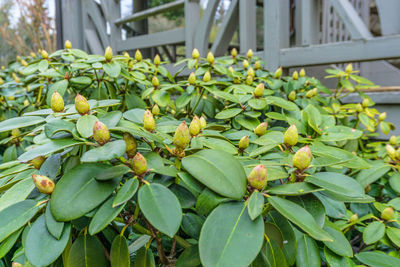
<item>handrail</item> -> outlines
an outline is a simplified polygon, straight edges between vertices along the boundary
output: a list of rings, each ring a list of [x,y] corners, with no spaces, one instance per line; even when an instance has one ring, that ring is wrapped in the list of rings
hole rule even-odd
[[[172,2],[159,6],[147,9],[133,14],[119,19],[113,22],[117,25],[117,26],[125,23],[139,20],[144,19],[151,16],[166,12],[184,6],[184,4],[185,0],[178,0],[173,2]]]

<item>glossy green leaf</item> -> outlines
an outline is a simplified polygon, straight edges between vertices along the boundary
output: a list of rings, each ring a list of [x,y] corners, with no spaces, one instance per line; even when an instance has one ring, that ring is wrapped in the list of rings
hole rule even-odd
[[[0,211],[0,218],[2,218],[0,221],[0,243],[4,240],[9,236],[27,223],[37,212],[39,208],[34,200],[25,200],[14,204]]]
[[[182,218],[182,212],[180,204],[177,198],[169,189],[164,186],[160,184],[153,183],[149,185],[143,185],[139,190],[138,199],[141,210],[148,221],[156,228],[165,234],[172,238],[176,233],[180,226]]]
[[[75,124],[69,121],[63,120],[61,118],[57,118],[45,124],[44,131],[47,137],[50,138],[57,137],[56,133],[64,132],[69,133],[76,137],[77,133],[77,130],[76,132]]]
[[[399,228],[389,227],[386,230],[386,234],[393,243],[398,247],[400,247],[400,230]]]
[[[127,241],[125,237],[120,235],[117,235],[112,243],[111,248],[110,255],[111,267],[129,267],[130,265],[130,257],[129,255]]]
[[[218,150],[203,150],[182,159],[182,165],[192,176],[208,187],[221,195],[235,199],[241,199],[246,191],[246,175],[242,166],[231,154]]]
[[[372,267],[387,267],[400,266],[400,259],[388,255],[382,252],[378,251],[370,251],[366,252],[361,252],[355,255],[356,258],[362,263]]]
[[[324,206],[323,205],[319,199],[312,194],[308,194],[306,195],[298,196],[294,196],[286,198],[288,200],[292,201],[300,206],[309,212],[317,223],[321,228],[323,227],[325,223],[325,219],[326,215]]]
[[[287,110],[292,111],[296,110],[298,109],[297,105],[293,103],[282,98],[273,96],[270,96],[266,98],[266,99],[269,104],[272,104],[280,107]]]
[[[144,247],[143,247],[137,251],[135,261],[133,267],[153,267],[157,266],[155,264],[154,256],[151,249],[148,249]]]
[[[306,210],[299,205],[293,202],[279,197],[271,196],[268,200],[275,209],[285,217],[292,222],[298,226],[312,237],[317,240],[326,241],[332,241],[332,237],[319,226],[311,214]]]
[[[18,128],[22,128],[30,126],[39,124],[45,121],[46,120],[42,117],[36,116],[31,116],[27,117],[17,117],[6,120],[0,122],[0,132],[3,132]]]
[[[200,257],[199,254],[199,250],[197,245],[193,245],[186,249],[185,249],[179,257],[176,264],[176,267],[200,267],[201,265]]]
[[[282,250],[275,240],[271,239],[267,239],[266,242],[264,252],[265,250],[265,256],[267,257],[268,261],[272,267],[286,267],[288,266]]]
[[[223,110],[215,115],[215,118],[218,119],[228,119],[237,115],[241,112],[242,112],[242,109],[240,108],[231,108],[233,109],[229,109]]]
[[[103,230],[108,224],[112,222],[114,218],[118,216],[118,215],[124,207],[126,205],[121,205],[117,207],[113,208],[112,204],[115,198],[111,197],[105,202],[104,202],[96,212],[91,221],[89,225],[89,233],[90,235],[94,235],[99,232]]]
[[[58,182],[52,195],[51,202],[51,211],[55,219],[59,221],[68,221],[79,218],[99,205],[110,195],[118,183],[117,179],[110,180],[99,182],[94,178],[103,171],[107,166],[102,164],[81,164],[67,172]]]
[[[297,245],[297,249],[296,266],[301,267],[320,267],[321,265],[321,261],[318,247],[316,243],[313,239],[308,236],[303,234],[298,240]]]
[[[0,211],[1,211],[8,207],[21,201],[25,200],[35,187],[34,183],[33,183],[31,174],[29,172],[27,175],[28,177],[20,181],[14,185],[3,194],[0,198]]]
[[[93,135],[93,131],[94,125],[98,120],[97,117],[96,117],[92,115],[85,115],[81,117],[80,117],[77,122],[76,125],[77,130],[82,137],[87,138],[91,137]]]
[[[242,202],[223,203],[211,213],[206,220],[202,228],[199,241],[200,260],[205,267],[212,266],[248,266],[256,257],[261,248],[264,234],[264,226],[262,218],[260,216],[253,222],[248,215],[246,205]]]
[[[361,184],[361,186],[365,187],[370,184],[374,182],[385,175],[390,169],[390,166],[382,161],[376,161],[370,164],[373,166],[369,169],[363,170],[356,176],[356,180]]]
[[[390,177],[389,182],[389,183],[391,187],[396,193],[400,194],[400,174],[396,173],[395,173]]]
[[[64,95],[67,89],[69,83],[68,80],[64,79],[63,79],[56,82],[52,85],[47,93],[47,95],[46,102],[48,106],[51,106],[51,98],[55,91],[56,91],[62,96]]]
[[[125,153],[126,149],[126,144],[124,140],[117,140],[105,144],[105,145],[95,148],[92,149],[84,153],[81,158],[81,162],[92,162],[105,161],[120,157]]]
[[[5,239],[4,241],[0,243],[0,259],[4,257],[12,248],[17,241],[24,228],[22,228],[17,231],[16,231]]]
[[[50,202],[49,202],[46,207],[45,216],[45,220],[48,232],[55,238],[58,239],[60,239],[63,232],[64,226],[64,222],[59,222],[55,220],[51,212],[50,207]]]
[[[204,215],[208,215],[213,209],[221,203],[227,202],[231,200],[231,199],[224,197],[221,196],[215,193],[207,188],[205,188],[197,198],[196,207],[195,207],[198,214]]]
[[[270,194],[277,195],[281,195],[294,196],[308,194],[314,192],[324,190],[311,184],[304,182],[296,182],[298,183],[286,184],[278,185],[270,188],[266,191]]]
[[[330,267],[352,267],[353,265],[348,257],[343,257],[338,255],[333,252],[328,248],[325,245],[324,249],[324,253],[326,260]]]
[[[63,232],[59,240],[53,237],[48,231],[46,226],[45,215],[42,215],[34,222],[31,229],[28,234],[26,241],[25,248],[25,252],[26,256],[30,263],[36,266],[48,266],[53,262],[61,255],[65,248],[70,237],[71,231],[71,226],[69,223],[65,225]]]
[[[330,249],[337,254],[346,257],[352,257],[353,255],[352,247],[347,239],[341,231],[337,230],[332,227],[325,225],[323,229],[331,236],[333,240],[332,242],[328,242],[324,241],[324,244]]]
[[[103,64],[103,70],[110,76],[114,78],[118,77],[121,71],[121,67],[119,63],[115,61],[110,62],[105,64]]]
[[[182,219],[182,229],[185,233],[193,238],[198,239],[200,235],[200,232],[205,220],[204,217],[199,216],[193,213],[185,213]]]
[[[119,190],[113,202],[113,207],[119,206],[120,205],[126,202],[134,196],[138,188],[139,184],[139,183],[138,179],[130,178],[132,179],[127,180],[124,184]]]
[[[99,240],[94,236],[84,235],[80,235],[74,242],[69,252],[68,261],[68,265],[72,267],[107,267],[108,265],[104,252],[103,248]]]
[[[374,221],[374,222],[368,224],[366,228],[364,229],[363,234],[363,239],[364,241],[367,245],[372,244],[382,239],[385,233],[385,226],[382,222],[378,221]]]
[[[251,194],[251,195],[248,201],[248,207],[247,205],[249,217],[254,221],[261,213],[263,209],[264,203],[264,197],[261,192],[255,191]]]

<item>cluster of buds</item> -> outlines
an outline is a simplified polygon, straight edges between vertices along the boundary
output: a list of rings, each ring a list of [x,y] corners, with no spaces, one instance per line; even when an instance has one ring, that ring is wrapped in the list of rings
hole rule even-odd
[[[266,187],[267,183],[267,171],[264,165],[260,164],[260,165],[255,166],[248,176],[247,178],[248,182],[251,187],[260,191],[262,190]]]
[[[200,132],[202,128],[201,127],[201,123],[199,118],[195,115],[189,126],[189,131],[192,137],[193,136],[197,136]]]
[[[147,170],[147,162],[144,156],[140,153],[136,153],[132,160],[132,168],[135,174],[139,176],[143,176],[146,174]]]
[[[150,111],[151,110],[146,110],[143,117],[143,126],[147,131],[152,132],[154,131],[155,127],[155,121],[153,115]]]
[[[294,167],[295,167],[301,172],[309,167],[309,166],[311,162],[311,151],[309,147],[307,146],[305,146],[297,151],[293,157],[293,161],[292,163]]]
[[[53,181],[47,177],[45,176],[34,174],[32,174],[32,178],[35,185],[39,192],[46,194],[50,194],[53,192],[55,185]]]
[[[108,129],[106,125],[99,121],[96,121],[93,128],[93,137],[96,142],[102,146],[108,142],[110,141],[110,134]]]
[[[257,98],[262,97],[264,93],[265,88],[263,83],[259,83],[261,84],[258,84],[254,91],[254,96]]]
[[[268,124],[266,123],[268,122],[262,122],[264,123],[260,123],[254,130],[254,133],[258,136],[260,137],[261,136],[265,134],[267,129]]]
[[[392,207],[388,207],[384,209],[381,213],[381,219],[386,220],[384,221],[389,221],[393,219],[394,215],[394,211]]]
[[[297,128],[295,124],[293,124],[287,129],[284,135],[284,144],[290,147],[296,145],[298,141],[298,132]]]
[[[77,94],[75,98],[75,108],[77,112],[81,115],[89,114],[90,110],[90,107],[88,102],[86,98],[79,94]]]
[[[386,152],[388,156],[389,156],[391,160],[395,162],[399,162],[400,160],[400,148],[397,148],[397,151],[391,144],[387,144],[385,148],[386,148]],[[396,138],[395,138],[392,139],[391,137],[392,141],[391,143],[395,143],[396,141]],[[397,144],[393,144],[395,145]]]
[[[64,102],[62,96],[56,91],[55,91],[52,96],[51,99],[51,108],[53,111],[54,112],[62,112],[64,109]]]
[[[126,132],[125,132],[123,136],[123,140],[125,141],[126,147],[126,153],[129,159],[135,156],[137,148],[137,142],[135,138],[130,134]]]
[[[30,162],[35,169],[39,170],[42,165],[44,162],[46,158],[43,156],[40,156],[36,157],[30,161]]]
[[[306,94],[306,96],[307,98],[311,98],[317,95],[318,91],[318,88],[314,87],[316,88],[312,88],[314,89],[308,91]]]

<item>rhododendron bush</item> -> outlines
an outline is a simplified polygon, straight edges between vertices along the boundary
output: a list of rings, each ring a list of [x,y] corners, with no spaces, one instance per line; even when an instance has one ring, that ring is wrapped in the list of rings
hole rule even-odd
[[[400,233],[398,215],[400,208],[399,139],[393,136],[389,142],[375,141],[378,129],[387,134],[395,127],[385,120],[386,115],[373,108],[374,103],[364,92],[375,85],[361,76],[349,64],[345,70],[329,69],[327,78],[337,79],[337,88],[327,89],[319,80],[307,76],[303,68],[287,77],[282,69],[268,71],[252,52],[240,56],[234,49],[229,56],[216,58],[210,53],[203,59],[195,49],[193,57],[177,62],[174,74],[170,73],[158,55],[153,59],[144,59],[138,50],[132,59],[128,54],[114,55],[110,47],[106,49],[104,56],[89,55],[67,42],[65,48],[49,55],[46,51],[20,59],[1,70],[1,118],[0,126],[2,161],[0,169],[0,266],[149,266],[336,266],[400,266]],[[361,103],[343,104],[340,99],[351,93],[358,93],[362,99]]]

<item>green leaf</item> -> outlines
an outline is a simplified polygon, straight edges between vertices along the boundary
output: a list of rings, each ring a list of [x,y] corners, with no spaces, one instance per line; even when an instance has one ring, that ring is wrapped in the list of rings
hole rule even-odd
[[[312,237],[317,240],[324,241],[332,241],[331,236],[323,230],[321,228],[314,219],[312,215],[306,210],[299,205],[294,203],[293,202],[279,197],[272,196],[268,198],[268,199],[272,206],[280,213],[289,220],[298,226]]]
[[[114,78],[118,77],[121,71],[121,67],[119,63],[115,61],[110,62],[105,64],[103,64],[103,69],[109,76]]]
[[[130,265],[130,257],[129,255],[127,241],[125,237],[121,235],[117,235],[112,242],[110,254],[111,267],[129,267]]]
[[[265,99],[262,99],[254,98],[252,99],[251,99],[247,102],[250,107],[256,110],[261,110],[267,107],[268,103],[269,102]]]
[[[18,160],[22,162],[27,162],[39,156],[46,156],[52,153],[77,145],[82,144],[82,142],[71,139],[59,139],[57,140],[53,140],[42,145],[36,147],[24,153],[20,156],[19,156]]]
[[[176,184],[172,184],[169,188],[175,195],[178,199],[183,209],[188,209],[193,207],[196,203],[196,197],[187,189],[183,186]]]
[[[63,232],[64,226],[64,222],[59,222],[55,220],[51,212],[50,207],[50,202],[49,202],[46,207],[45,215],[45,219],[48,232],[55,238],[58,239],[60,239]]]
[[[138,188],[139,184],[139,183],[138,179],[132,178],[128,180],[127,180],[123,186],[121,187],[116,196],[113,202],[113,207],[119,206],[120,205],[126,202],[134,196]]]
[[[362,252],[355,255],[356,258],[361,262],[369,266],[374,267],[389,267],[400,266],[400,259],[385,254],[380,251],[370,251],[366,252]]]
[[[66,132],[71,134],[75,136],[77,133],[75,126],[75,124],[71,122],[63,120],[60,118],[51,121],[46,124],[45,123],[44,131],[46,135],[48,138],[52,138],[56,133],[62,132]]]
[[[322,189],[305,182],[295,182],[297,183],[287,184],[283,184],[272,187],[267,190],[268,194],[278,195],[282,195],[293,196],[302,195],[314,192],[324,190]]]
[[[205,220],[204,217],[201,217],[193,213],[188,213],[184,214],[182,221],[182,230],[189,236],[198,240],[200,235],[200,232]]]
[[[211,93],[218,97],[222,98],[231,102],[238,103],[240,103],[239,99],[236,96],[226,92],[222,91],[214,91]]]
[[[316,173],[311,176],[308,176],[305,181],[325,189],[336,194],[343,195],[349,197],[355,197],[355,198],[364,196],[364,190],[358,182],[352,178],[342,174],[333,172],[322,172],[320,173]]]
[[[68,262],[68,266],[73,267],[107,267],[108,265],[104,252],[103,248],[99,240],[95,236],[81,235],[75,241],[72,245],[69,253]]]
[[[38,64],[31,64],[27,66],[22,70],[22,75],[26,76],[29,75],[30,75],[37,71],[38,67]]]
[[[104,181],[109,180],[115,178],[119,178],[130,171],[131,171],[131,168],[125,165],[124,166],[123,164],[114,166],[104,169],[101,173],[97,175],[96,179],[100,181]]]
[[[333,252],[328,248],[325,245],[324,249],[324,253],[326,260],[330,267],[350,267],[354,266],[351,261],[348,257],[343,257],[338,255]]]
[[[133,122],[137,124],[143,124],[143,118],[145,111],[144,109],[135,108],[127,111],[123,113],[123,117],[128,120]]]
[[[84,115],[79,118],[76,124],[76,126],[77,130],[82,137],[87,138],[91,137],[93,135],[93,131],[94,125],[98,120],[97,117],[96,117],[92,115]]]
[[[0,244],[0,259],[4,257],[12,248],[18,239],[20,235],[24,228],[22,228],[20,229],[9,236]],[[1,260],[0,262],[1,264]]]
[[[164,140],[165,139],[160,136],[152,133],[143,131],[141,130],[125,127],[116,127],[109,129],[112,131],[128,132],[129,133],[135,136],[137,136],[148,139],[149,140],[161,143],[163,143]]]
[[[297,249],[296,266],[299,267],[320,267],[321,265],[321,261],[318,247],[316,243],[313,239],[306,235],[302,234],[297,243]]]
[[[41,72],[43,72],[48,69],[49,64],[48,60],[44,59],[40,61],[38,65],[38,70]]]
[[[183,251],[183,252],[179,257],[176,264],[176,267],[197,267],[201,266],[201,263],[199,254],[199,250],[197,245],[193,245],[191,246]]]
[[[395,192],[399,194],[400,192],[400,175],[399,173],[395,173],[390,177],[389,182],[389,183],[391,187]]]
[[[64,250],[70,237],[71,231],[71,226],[69,223],[65,225],[62,235],[59,240],[53,237],[48,231],[46,225],[45,219],[45,215],[41,215],[33,224],[32,227],[29,231],[25,244],[25,254],[30,263],[36,266],[47,266],[54,262],[62,253]]]
[[[121,205],[115,208],[112,206],[113,200],[114,202],[114,197],[110,198],[100,206],[100,207],[96,212],[89,225],[89,233],[90,235],[94,235],[106,228],[108,224],[112,222],[115,217],[119,214],[124,207],[126,205]]]
[[[3,132],[18,128],[22,128],[34,125],[36,125],[45,121],[45,118],[44,118],[37,116],[30,116],[26,117],[17,117],[13,118],[0,122],[0,132]]]
[[[356,175],[356,179],[361,185],[361,186],[365,187],[370,184],[376,181],[380,178],[384,176],[391,168],[390,166],[382,161],[375,161],[371,163],[371,168],[365,170],[361,170],[357,176]]]
[[[263,195],[259,192],[258,191],[254,191],[251,195],[248,201],[248,213],[252,221],[253,220],[254,221],[262,212],[264,204],[264,199]]]
[[[27,173],[27,178],[25,178],[14,185],[3,194],[0,198],[0,211],[1,211],[8,207],[21,201],[25,200],[35,187],[35,186],[32,180],[31,172]]]
[[[134,263],[133,267],[153,267],[157,266],[155,264],[154,256],[151,249],[147,249],[146,247],[142,247],[137,251],[135,259],[135,263]]]
[[[352,247],[347,239],[342,232],[331,227],[327,225],[325,225],[323,229],[327,232],[329,233],[333,240],[333,242],[328,242],[324,241],[324,244],[330,249],[337,254],[346,257],[353,257],[353,254]]]
[[[374,222],[368,224],[367,228],[366,226],[363,232],[363,239],[364,241],[367,245],[372,244],[382,239],[385,233],[385,226],[382,222],[378,221],[374,221]]]
[[[0,218],[2,218],[0,221],[0,243],[4,240],[9,236],[27,223],[37,212],[40,208],[36,205],[37,203],[33,200],[26,200],[19,202],[8,207],[0,211]]]
[[[215,115],[215,118],[218,119],[227,119],[233,117],[234,117],[239,114],[243,110],[240,108],[231,108],[233,109],[229,109],[223,110]]]
[[[328,142],[340,141],[357,139],[361,137],[362,135],[362,131],[352,128],[344,126],[332,126],[323,131],[323,135],[321,137],[321,141]]]
[[[292,111],[298,110],[298,109],[297,105],[280,97],[270,96],[269,95],[266,99],[268,103],[268,104],[272,104],[280,107],[287,110]]]
[[[286,199],[292,201],[300,206],[309,212],[320,227],[323,227],[325,223],[325,218],[326,216],[324,207],[320,200],[312,194],[308,194],[306,195],[289,197]]]
[[[400,230],[399,228],[389,227],[386,230],[386,234],[393,243],[398,247],[400,247]]]
[[[51,106],[51,98],[55,91],[56,91],[62,96],[64,95],[67,89],[69,83],[68,80],[62,79],[62,80],[55,82],[50,88],[47,93],[47,95],[46,102],[48,106]]]
[[[196,207],[195,207],[198,214],[204,215],[208,215],[213,209],[221,203],[230,201],[231,199],[223,197],[215,193],[207,188],[205,188],[197,198]]]
[[[237,154],[237,148],[229,142],[228,141],[217,138],[208,138],[201,140],[204,146],[211,149],[220,150],[227,152],[231,154]]]
[[[92,79],[90,77],[84,76],[80,76],[78,77],[74,77],[69,80],[71,84],[77,87],[84,87],[88,86],[92,83]]]
[[[202,228],[199,241],[200,260],[205,267],[218,266],[248,266],[256,257],[262,246],[264,233],[264,226],[262,218],[258,217],[255,221],[251,220],[246,211],[246,205],[242,202],[223,203],[211,213],[206,220]]]
[[[95,148],[85,152],[82,156],[81,158],[81,162],[94,162],[111,160],[112,159],[121,157],[125,152],[126,148],[126,144],[124,140],[117,140],[105,144],[105,145]]]
[[[282,250],[275,240],[271,239],[267,239],[266,242],[264,252],[265,250],[265,255],[267,258],[269,262],[272,267],[286,267],[288,266]]]
[[[118,183],[118,179],[109,180],[100,182],[95,179],[107,166],[102,164],[81,164],[70,170],[59,180],[52,195],[51,202],[51,211],[55,219],[59,221],[68,221],[76,219],[84,215],[98,206],[110,195]]]
[[[120,111],[112,111],[108,112],[103,116],[98,119],[102,122],[109,128],[115,127],[118,123],[122,117],[122,112]]]
[[[246,175],[242,166],[231,154],[218,150],[203,150],[182,159],[182,165],[192,176],[211,189],[221,195],[235,199],[241,199],[245,193],[247,181]]]
[[[171,99],[171,95],[166,91],[165,91],[158,90],[153,93],[152,98],[160,107],[165,107],[169,104]]]
[[[180,226],[182,218],[182,212],[180,204],[177,198],[169,189],[162,185],[153,183],[149,185],[143,185],[139,190],[138,199],[141,210],[148,221],[156,228],[165,234],[172,238],[176,233]]]

